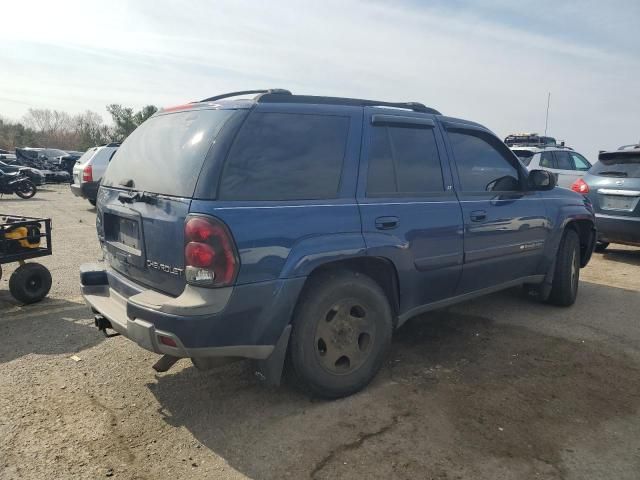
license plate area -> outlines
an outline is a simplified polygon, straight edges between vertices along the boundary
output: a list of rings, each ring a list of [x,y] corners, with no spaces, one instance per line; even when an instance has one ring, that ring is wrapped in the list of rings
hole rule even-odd
[[[617,195],[602,195],[600,202],[600,207],[604,210],[619,211],[632,212],[635,208],[637,204],[639,199],[638,197]]]
[[[142,242],[141,240],[140,223],[138,218],[126,216],[128,217],[106,213],[104,215],[105,239],[108,244],[117,249],[132,255],[138,256],[142,256],[141,246]]]

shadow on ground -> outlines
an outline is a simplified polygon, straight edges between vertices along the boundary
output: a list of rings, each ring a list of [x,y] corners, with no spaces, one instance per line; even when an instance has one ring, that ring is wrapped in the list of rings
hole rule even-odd
[[[603,258],[608,261],[620,262],[632,265],[640,266],[640,247],[634,250],[628,249],[618,249],[610,247],[603,253]]]
[[[9,292],[1,291],[0,297],[0,337],[2,344],[0,351],[0,363],[7,362],[31,353],[40,354],[57,354],[74,353],[97,344],[102,341],[103,337],[99,335],[93,324],[92,316],[85,304],[58,300],[46,299],[36,304],[21,306],[9,301]]]
[[[607,353],[601,346],[549,336],[513,325],[497,324],[481,316],[439,311],[414,319],[397,332],[387,364],[371,386],[358,395],[332,402],[310,400],[288,384],[275,390],[261,387],[251,378],[249,364],[241,362],[204,374],[192,368],[159,377],[148,386],[161,405],[160,412],[170,425],[187,428],[197,440],[247,476],[258,479],[295,478],[499,478],[566,478],[565,458],[573,453],[566,446],[570,439],[596,437],[602,422],[635,414],[640,403],[639,367],[628,356]]]

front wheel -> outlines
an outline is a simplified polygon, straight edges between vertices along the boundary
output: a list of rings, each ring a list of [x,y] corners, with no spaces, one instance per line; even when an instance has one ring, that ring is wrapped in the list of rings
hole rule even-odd
[[[327,398],[337,398],[347,396],[360,390],[368,384],[381,368],[391,341],[392,331],[392,312],[385,294],[378,284],[369,277],[355,272],[342,271],[318,275],[310,280],[310,285],[306,286],[294,316],[289,358],[294,375],[303,389],[316,396]]]
[[[580,244],[578,235],[574,230],[570,229],[565,231],[558,250],[555,265],[555,270],[548,302],[560,306],[570,306],[575,302],[577,295],[579,281],[580,265]]]
[[[23,199],[27,199],[31,198],[36,194],[37,190],[36,186],[33,182],[29,180],[24,181],[19,183],[14,190],[16,194]]]

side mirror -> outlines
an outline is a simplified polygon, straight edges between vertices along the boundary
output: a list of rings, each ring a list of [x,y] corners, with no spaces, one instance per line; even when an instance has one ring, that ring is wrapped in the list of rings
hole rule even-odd
[[[552,173],[548,171],[544,170],[530,170],[527,180],[527,183],[530,190],[539,191],[551,190],[557,185],[556,176]]]

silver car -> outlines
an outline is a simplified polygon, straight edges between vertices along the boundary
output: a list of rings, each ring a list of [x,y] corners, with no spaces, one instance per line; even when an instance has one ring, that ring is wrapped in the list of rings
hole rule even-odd
[[[557,175],[557,185],[564,188],[570,188],[577,179],[582,178],[591,167],[591,163],[581,154],[568,147],[557,145],[551,146],[514,146],[510,148],[529,170],[541,169],[549,171]]]
[[[613,151],[600,153],[599,160],[585,176],[574,183],[572,189],[587,196],[591,201],[595,211],[598,240],[595,251],[603,251],[611,243],[618,243],[636,246],[640,246],[640,145],[632,145]]]

